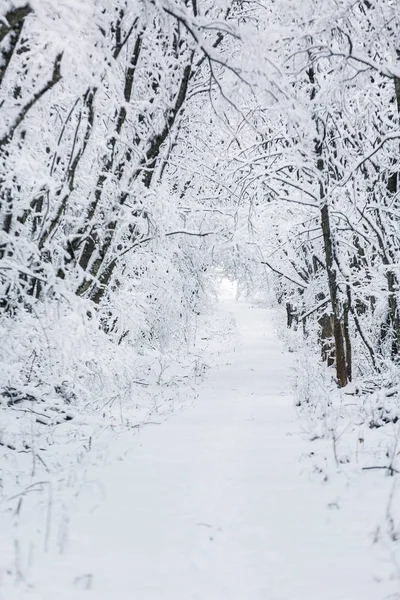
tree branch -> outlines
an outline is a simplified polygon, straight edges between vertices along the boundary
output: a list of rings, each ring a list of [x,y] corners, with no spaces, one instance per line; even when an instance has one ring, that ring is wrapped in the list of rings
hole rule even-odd
[[[31,108],[40,100],[42,96],[59,82],[61,78],[61,62],[63,54],[62,52],[57,55],[54,63],[52,76],[43,87],[37,92],[34,95],[31,99],[22,109],[15,119],[9,130],[0,140],[0,149],[11,141],[16,129],[24,119]]]
[[[302,289],[306,289],[308,287],[305,285],[295,280],[289,276],[283,273],[275,268],[271,266],[271,264],[264,260],[265,261],[261,261],[261,264],[263,264],[267,266],[275,273],[283,277]]]

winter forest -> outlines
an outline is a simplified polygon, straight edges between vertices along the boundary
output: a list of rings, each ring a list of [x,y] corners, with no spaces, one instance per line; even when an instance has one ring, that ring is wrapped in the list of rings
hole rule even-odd
[[[398,499],[400,411],[400,0],[0,0],[0,600],[74,598],[158,600],[378,600],[400,598],[400,508]],[[144,474],[121,466],[135,443],[151,444],[167,459],[187,423],[188,432],[175,453],[203,477],[206,489],[189,497],[198,505],[196,536],[210,534],[200,504],[216,516],[206,474],[224,452],[222,437],[233,412],[244,424],[236,442],[253,500],[242,500],[246,483],[236,483],[229,501],[254,515],[254,530],[265,517],[261,506],[253,507],[254,497],[273,497],[283,493],[278,480],[288,464],[293,503],[284,506],[287,531],[276,531],[276,539],[298,557],[305,551],[317,574],[300,567],[275,580],[281,566],[263,555],[263,567],[242,550],[268,552],[256,536],[221,542],[222,526],[208,537],[170,551],[201,554],[195,577],[189,563],[179,587],[161,582],[160,566],[143,563],[140,512],[130,500],[148,502]],[[128,543],[102,533],[104,548],[117,548],[109,563],[99,556],[86,568],[72,546],[87,518],[110,492],[118,488],[112,511],[116,520],[138,519],[135,561],[154,585],[134,580]],[[190,435],[208,416],[219,445],[199,467]],[[133,577],[130,589],[97,584],[96,574],[119,562],[124,553],[125,576]],[[202,581],[213,565],[238,582],[228,593],[220,581]],[[309,527],[322,528],[332,567]],[[186,509],[180,493],[173,497],[165,482],[165,503]],[[272,469],[266,482],[252,483],[254,467]],[[228,391],[240,388],[253,404],[229,399]],[[147,542],[149,562],[173,560],[154,552]],[[157,519],[160,488],[154,486],[152,515]],[[261,581],[264,567],[271,570],[269,583]],[[250,418],[257,422],[257,436],[249,430]],[[119,502],[131,494],[126,514]],[[304,523],[304,530],[290,527],[291,520]],[[286,426],[280,412],[286,401]],[[268,539],[271,522],[263,524]],[[117,462],[120,478],[113,482]]]

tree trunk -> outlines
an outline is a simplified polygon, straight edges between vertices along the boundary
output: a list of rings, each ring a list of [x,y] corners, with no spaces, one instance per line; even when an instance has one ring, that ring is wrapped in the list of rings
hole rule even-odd
[[[325,257],[327,277],[332,310],[333,328],[333,333],[335,344],[335,362],[337,378],[340,387],[344,387],[348,382],[345,347],[344,342],[343,328],[340,318],[340,311],[339,300],[337,292],[337,284],[336,271],[334,267],[334,256],[332,236],[331,231],[329,210],[326,201],[321,208],[321,223],[323,234]]]

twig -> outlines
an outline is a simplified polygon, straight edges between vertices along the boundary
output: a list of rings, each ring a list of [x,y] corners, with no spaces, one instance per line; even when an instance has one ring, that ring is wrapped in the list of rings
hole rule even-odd
[[[293,283],[297,286],[302,288],[306,290],[307,286],[293,279],[289,276],[281,272],[275,268],[271,266],[271,264],[264,260],[265,261],[261,261],[261,264],[263,264],[269,267],[272,271],[281,276],[285,278]]]
[[[375,470],[380,469],[388,470],[391,477],[395,473],[400,473],[400,471],[391,466],[369,466],[367,467],[363,467],[362,470]]]

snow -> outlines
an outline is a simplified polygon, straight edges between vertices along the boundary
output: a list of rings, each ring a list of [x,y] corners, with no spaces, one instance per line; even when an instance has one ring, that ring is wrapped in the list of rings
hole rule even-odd
[[[214,358],[196,401],[164,422],[155,419],[133,436],[131,450],[124,458],[104,466],[93,466],[87,477],[87,502],[83,501],[71,521],[68,538],[60,554],[42,554],[30,576],[30,584],[8,585],[0,593],[1,600],[70,600],[75,599],[168,600],[377,600],[384,597],[389,589],[379,582],[383,557],[369,535],[369,519],[374,518],[377,508],[374,486],[349,490],[345,482],[332,486],[311,474],[308,456],[315,449],[304,434],[294,406],[292,391],[295,366],[294,356],[286,351],[274,328],[272,310],[233,301],[227,287],[218,312],[222,322],[227,323],[233,313],[238,328],[235,335],[220,337],[220,356]],[[378,482],[378,476],[372,475],[370,481]],[[338,494],[345,498],[343,506]]]

